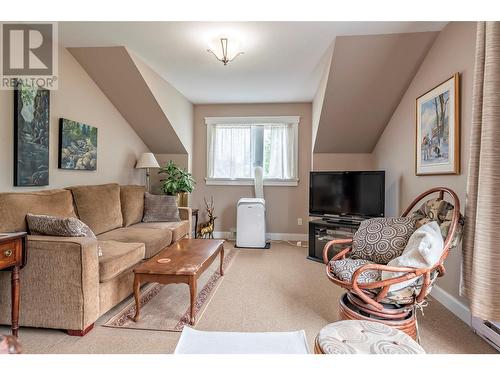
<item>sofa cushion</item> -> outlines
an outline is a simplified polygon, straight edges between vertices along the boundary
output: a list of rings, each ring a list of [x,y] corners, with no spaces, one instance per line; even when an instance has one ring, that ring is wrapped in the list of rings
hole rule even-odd
[[[125,227],[137,223],[141,222],[144,212],[144,195],[146,191],[145,186],[135,185],[127,185],[123,186],[120,186],[120,195],[121,207],[123,219],[123,226]]]
[[[350,282],[355,272],[361,267],[367,264],[375,264],[367,260],[361,259],[353,259],[347,258],[334,261],[330,261],[329,266],[330,272],[337,278],[341,280],[346,282]],[[358,283],[369,283],[381,280],[381,274],[380,270],[369,269],[361,273],[357,280]]]
[[[176,199],[174,196],[166,195],[156,195],[148,193],[145,193],[144,210],[143,222],[176,222],[180,221],[179,212],[176,201]]]
[[[145,258],[147,259],[157,254],[161,250],[169,245],[172,240],[172,231],[165,229],[142,228],[131,226],[132,227],[121,228],[97,235],[97,239],[104,241],[112,240],[115,241],[129,243],[145,243]]]
[[[134,224],[132,227],[144,228],[165,229],[172,231],[172,242],[175,242],[187,235],[190,231],[189,226],[189,221],[187,220],[176,222],[151,222]]]
[[[28,192],[0,193],[0,232],[10,232],[27,231],[26,213],[50,215],[62,217],[77,217],[74,209],[72,196],[69,191],[61,189],[53,189],[55,190],[36,191]]]
[[[120,186],[117,184],[107,184],[103,185],[76,186],[67,188],[72,191],[78,217],[89,226],[96,235],[121,227],[123,222],[120,200]]]
[[[407,243],[415,228],[415,220],[411,218],[401,217],[395,218],[374,218],[363,221],[356,232],[353,237],[352,258],[363,259],[381,264],[386,264],[393,259],[401,255]]]
[[[124,271],[132,267],[144,259],[145,251],[145,247],[143,243],[126,243],[114,241],[97,241],[101,247],[103,255],[99,259],[99,280],[101,283],[112,279],[120,274]]]

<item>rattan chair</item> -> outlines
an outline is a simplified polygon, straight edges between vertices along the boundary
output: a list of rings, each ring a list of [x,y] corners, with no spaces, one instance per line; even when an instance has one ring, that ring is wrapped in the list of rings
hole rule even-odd
[[[350,281],[341,280],[332,273],[331,262],[349,258],[352,248],[352,239],[338,239],[330,241],[325,245],[323,252],[323,260],[326,265],[326,273],[329,281],[348,290],[340,299],[340,319],[357,319],[378,321],[395,327],[404,331],[414,338],[417,338],[415,306],[422,304],[437,277],[443,276],[445,272],[444,262],[452,248],[456,246],[460,240],[463,227],[463,218],[460,213],[460,202],[455,192],[445,187],[436,187],[425,192],[417,197],[403,213],[401,217],[414,217],[417,223],[421,220],[421,224],[433,220],[439,222],[444,239],[444,250],[438,262],[430,268],[394,267],[383,264],[372,263],[363,265],[354,271]],[[362,283],[358,281],[361,274],[366,271],[380,272],[385,271],[402,273],[400,276],[368,283]],[[411,286],[405,288],[401,291],[393,292],[391,286],[409,280],[416,280]],[[332,245],[346,245],[346,247],[329,260],[328,252]],[[448,208],[446,214],[438,215],[425,208],[432,205]],[[426,201],[417,211],[413,211],[417,204],[426,198],[437,193],[437,198]],[[445,193],[451,198],[449,202],[444,200]]]

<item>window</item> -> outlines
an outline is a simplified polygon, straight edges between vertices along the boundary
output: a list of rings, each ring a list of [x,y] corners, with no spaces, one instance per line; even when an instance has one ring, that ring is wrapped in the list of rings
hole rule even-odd
[[[299,116],[277,116],[275,117],[245,117],[233,118],[227,117],[205,118],[207,127],[207,184],[222,184],[253,185],[254,168],[260,165],[264,170],[264,185],[275,185],[296,186],[298,182],[297,159],[298,126]]]

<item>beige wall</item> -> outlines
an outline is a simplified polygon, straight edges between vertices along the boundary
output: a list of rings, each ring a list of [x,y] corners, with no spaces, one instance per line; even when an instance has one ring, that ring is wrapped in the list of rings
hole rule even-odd
[[[449,187],[456,191],[460,198],[463,207],[465,203],[465,197],[469,150],[469,141],[471,118],[473,73],[474,65],[475,39],[476,23],[460,23],[452,22],[441,32],[426,57],[393,115],[382,136],[379,140],[374,151],[375,167],[386,170],[386,212],[388,216],[399,215],[415,196],[429,188],[442,185]],[[415,158],[414,152],[415,146],[415,99],[422,94],[453,75],[456,71],[461,73],[461,174],[450,176],[415,176],[414,166]],[[455,297],[459,298],[459,289],[461,249],[457,248],[450,255],[445,264],[448,271],[445,277],[439,280],[438,285]]]
[[[193,104],[189,101],[177,90],[153,70],[136,55],[129,52],[130,54],[156,100],[167,117],[184,147],[188,155],[189,164],[187,168],[191,170],[191,159],[193,147]]]
[[[214,116],[262,116],[297,115],[301,116],[299,127],[299,183],[297,187],[283,187],[269,186],[263,187],[267,206],[267,231],[273,233],[307,233],[308,229],[306,224],[308,213],[308,178],[311,162],[311,103],[289,103],[285,104],[236,104],[194,105],[194,146],[193,173],[197,183],[196,188],[192,196],[192,207],[199,208],[204,212],[203,197],[214,197],[216,219],[216,231],[228,231],[236,226],[236,202],[243,197],[254,197],[253,186],[209,186],[205,185],[206,169],[206,127],[204,118]],[[299,217],[303,219],[304,225],[296,225]]]
[[[13,106],[13,92],[0,90],[0,191],[31,190],[60,187],[78,184],[92,184],[112,182],[127,183],[143,183],[143,171],[134,169],[135,161],[141,153],[149,151],[146,146],[107,98],[68,51],[63,48],[59,48],[59,89],[51,92],[50,101],[50,140],[49,151],[50,155],[49,186],[33,188],[13,188],[13,123],[14,119]],[[98,171],[66,171],[57,169],[58,137],[58,122],[60,117],[72,119],[98,127]]]
[[[313,156],[312,170],[317,171],[345,171],[350,170],[367,171],[374,170],[374,164],[373,155],[370,153],[314,153]]]

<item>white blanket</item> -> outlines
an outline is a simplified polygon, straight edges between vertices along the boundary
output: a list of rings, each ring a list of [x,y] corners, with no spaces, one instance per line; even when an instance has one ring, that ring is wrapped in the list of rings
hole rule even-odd
[[[233,332],[199,331],[185,326],[175,350],[174,354],[309,354],[306,337],[304,331],[286,332]]]
[[[387,264],[390,266],[408,267],[421,268],[429,268],[437,264],[444,250],[444,243],[438,223],[434,221],[432,221],[417,229],[411,236],[401,256],[394,259]],[[396,291],[414,283],[417,279],[413,279],[390,286],[389,291]],[[382,280],[393,278],[401,275],[404,273],[383,271],[382,274]]]

